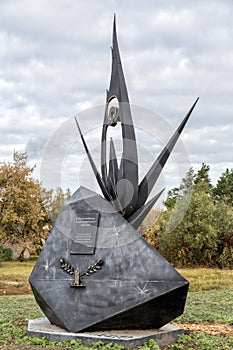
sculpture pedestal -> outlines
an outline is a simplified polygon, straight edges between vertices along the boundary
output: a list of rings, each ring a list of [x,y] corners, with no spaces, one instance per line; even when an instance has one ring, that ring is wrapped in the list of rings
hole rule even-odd
[[[50,322],[70,332],[85,332],[129,329],[136,330],[159,329],[183,313],[189,283],[152,247],[139,234],[118,212],[114,212],[113,207],[105,200],[95,193],[85,188],[81,187],[63,207],[57,219],[53,229],[37,261],[30,278],[31,285],[36,301]]]
[[[142,345],[151,339],[153,339],[160,345],[167,345],[175,342],[179,335],[183,333],[183,330],[170,324],[165,325],[159,329],[143,330],[120,330],[100,331],[76,333],[72,333],[65,330],[57,326],[50,324],[47,318],[37,318],[39,319],[29,320],[28,327],[28,337],[36,337],[40,338],[45,337],[50,341],[59,342],[59,341],[82,340],[83,344],[90,346],[94,343],[100,341],[106,344],[109,343],[115,343],[123,346],[128,349],[137,347]]]

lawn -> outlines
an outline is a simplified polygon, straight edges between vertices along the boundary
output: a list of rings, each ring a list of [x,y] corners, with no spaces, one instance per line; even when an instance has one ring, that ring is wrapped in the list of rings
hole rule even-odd
[[[179,338],[178,342],[165,348],[171,350],[209,350],[207,349],[216,350],[220,349],[229,350],[233,349],[233,271],[227,270],[205,269],[184,269],[179,270],[191,283],[184,314],[173,321],[185,330],[185,334]],[[2,263],[0,270],[0,324],[1,328],[0,333],[0,349],[9,350],[19,350],[28,349],[40,350],[46,348],[47,350],[62,349],[77,349],[84,350],[88,348],[76,342],[56,343],[58,344],[50,343],[43,339],[28,339],[26,333],[28,319],[30,319],[43,316],[32,295],[27,280],[35,262],[23,263]],[[114,348],[116,350],[121,348],[118,346],[103,346],[100,344],[95,344],[92,348],[97,350]],[[142,347],[146,350],[151,348],[160,349],[152,342]]]
[[[31,293],[30,286],[28,282],[28,278],[35,264],[35,261],[31,261],[27,262],[2,262],[0,269],[0,295],[12,295],[27,294]]]

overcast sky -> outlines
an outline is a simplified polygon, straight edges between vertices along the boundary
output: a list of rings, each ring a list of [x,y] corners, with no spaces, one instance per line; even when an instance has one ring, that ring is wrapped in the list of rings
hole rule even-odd
[[[109,84],[111,61],[110,48],[111,44],[113,13],[117,14],[117,31],[124,71],[131,103],[148,109],[162,116],[169,137],[171,129],[176,128],[196,98],[201,97],[182,135],[182,146],[186,148],[187,167],[193,166],[196,170],[200,168],[202,162],[209,164],[211,169],[210,175],[214,183],[225,169],[233,167],[232,147],[233,142],[233,1],[228,0],[218,1],[201,0],[189,1],[141,1],[137,0],[117,1],[95,0],[91,1],[71,0],[0,0],[0,161],[8,161],[12,159],[13,150],[22,151],[27,150],[30,162],[38,163],[37,175],[40,176],[40,163],[48,149],[48,144],[53,140],[58,154],[64,146],[62,141],[66,128],[73,135],[66,144],[58,171],[64,173],[61,185],[75,189],[84,177],[88,183],[92,175],[89,166],[82,165],[83,175],[76,179],[80,159],[75,157],[75,150],[80,155],[75,127],[70,117],[78,113],[81,127],[83,123],[82,111],[105,104],[105,91]],[[145,123],[146,132],[158,133],[154,137],[143,135],[143,125],[138,125],[141,116],[136,116],[135,124],[141,147],[145,147],[151,157],[156,157],[160,149],[153,140],[159,140],[163,144],[162,132],[156,124],[161,125],[151,117]],[[103,117],[97,108],[98,113],[87,131],[88,144],[98,158],[98,153],[95,149],[101,138],[101,124]],[[167,163],[167,179],[160,180],[168,187],[178,186],[179,179],[172,178],[173,168],[177,166],[174,158],[172,163]]]

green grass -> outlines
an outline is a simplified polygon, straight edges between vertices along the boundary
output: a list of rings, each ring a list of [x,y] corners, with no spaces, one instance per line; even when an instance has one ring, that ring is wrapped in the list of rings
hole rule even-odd
[[[54,349],[55,344],[57,350],[66,348],[70,348],[83,350],[88,348],[83,346],[78,342],[73,343],[67,342],[61,345],[61,343],[51,343],[44,339],[29,339],[26,334],[27,324],[28,320],[32,318],[42,317],[43,315],[36,303],[32,295],[20,295],[16,296],[4,296],[0,297],[0,311],[1,309],[0,320],[1,328],[0,335],[0,349],[10,350],[11,349],[43,349],[45,346],[47,350]],[[189,293],[185,310],[184,315],[175,320],[176,323],[203,322],[203,321],[212,322],[218,322],[224,324],[233,325],[233,295],[232,291],[209,291],[207,292],[193,292]],[[215,349],[213,350],[223,349],[227,350],[233,349],[233,337],[218,337],[202,333],[183,335],[177,343],[165,349],[188,349],[189,344],[191,349]],[[143,349],[148,349],[148,346],[144,346]],[[104,348],[100,343],[99,348]],[[115,350],[120,349],[115,347]]]
[[[199,292],[197,291],[220,290],[228,290],[233,289],[233,270],[226,270],[202,268],[197,268],[193,269],[177,269],[190,283],[190,291]],[[28,282],[28,278],[35,264],[35,261],[30,261],[28,262],[3,262],[0,268],[0,295],[7,294],[5,295],[20,294],[27,294],[31,292]]]
[[[222,270],[224,269],[202,268],[197,268],[193,269],[176,269],[190,282],[190,286],[189,290],[197,292],[197,291],[220,290],[233,290],[233,270],[228,269]]]
[[[233,348],[233,338],[231,337],[219,338],[221,337],[207,335],[203,333],[198,333],[200,334],[193,334],[187,335],[185,334],[180,337],[176,343],[168,347],[169,350],[222,350],[232,350]]]
[[[233,292],[229,290],[227,291],[221,291],[211,290],[213,291],[201,292],[190,292],[188,295],[187,302],[185,308],[184,314],[175,320],[176,323],[207,322],[215,322],[233,325]]]
[[[206,269],[202,268],[199,269],[179,269],[179,272],[190,281],[190,288],[185,309],[184,314],[176,319],[175,323],[192,326],[199,325],[202,331],[186,331],[175,344],[160,349],[173,350],[233,350],[233,271],[229,270]],[[31,293],[28,281],[29,275],[34,266],[35,262],[4,262],[0,268],[0,291],[5,292],[0,298],[0,349],[9,350],[41,350],[45,348],[48,350],[74,349],[85,350],[91,349],[78,342],[74,341],[62,343],[52,343],[44,339],[35,338],[30,340],[27,336],[27,328],[28,320],[43,316],[43,315]],[[119,350],[122,348],[117,345],[105,345],[102,343],[97,343],[92,346],[91,350]],[[216,325],[220,329],[226,327],[228,333],[221,333],[217,336],[208,334],[208,325]],[[159,349],[158,345],[153,340],[143,345],[140,350]]]
[[[32,293],[28,282],[28,278],[35,264],[35,261],[30,261],[28,262],[2,262],[0,269],[0,295],[25,294]]]

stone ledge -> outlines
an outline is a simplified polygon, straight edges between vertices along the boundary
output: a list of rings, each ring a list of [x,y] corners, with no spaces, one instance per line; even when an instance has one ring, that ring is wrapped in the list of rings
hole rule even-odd
[[[37,318],[39,319],[29,320],[28,325],[28,337],[36,337],[40,338],[45,337],[50,341],[59,342],[59,341],[82,340],[83,344],[90,346],[95,342],[101,341],[106,344],[109,343],[116,343],[123,346],[128,349],[137,347],[142,345],[151,339],[153,339],[160,345],[167,345],[175,342],[179,335],[183,333],[182,329],[172,325],[168,324],[164,326],[159,329],[141,330],[113,330],[109,331],[73,333],[67,331],[57,326],[50,324],[47,318]]]

